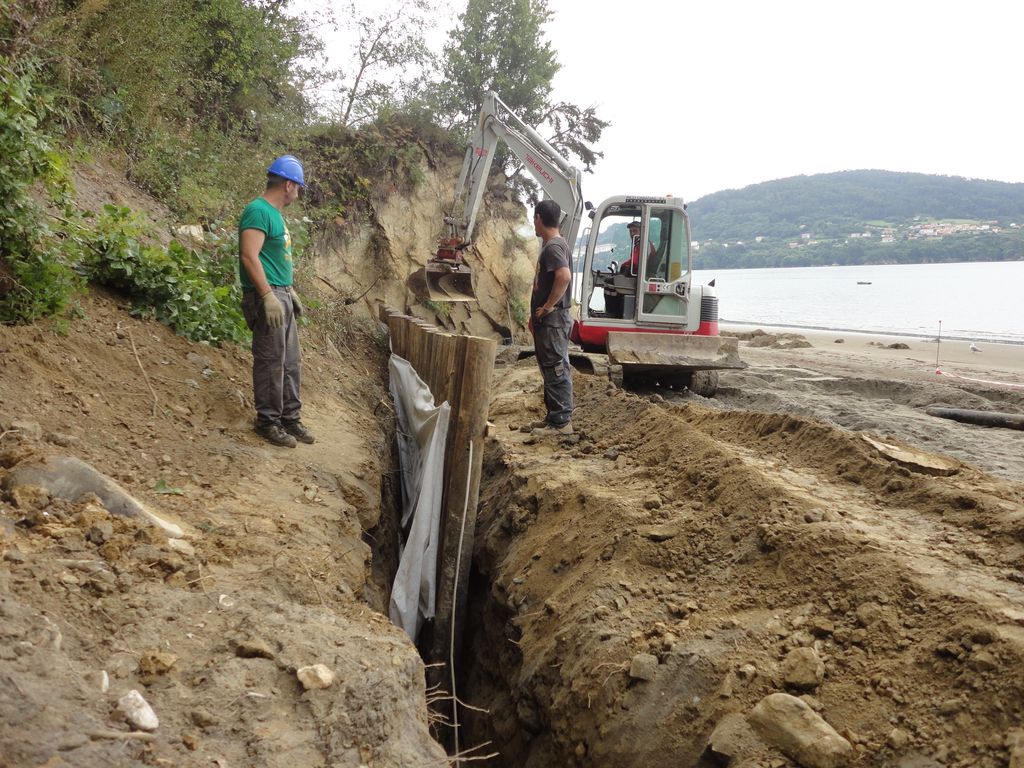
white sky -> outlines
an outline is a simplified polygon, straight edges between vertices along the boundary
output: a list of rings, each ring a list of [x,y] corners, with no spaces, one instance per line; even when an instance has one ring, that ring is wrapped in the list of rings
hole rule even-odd
[[[634,0],[629,4],[602,0],[548,0],[555,17],[546,30],[562,68],[554,80],[554,97],[596,108],[599,116],[612,122],[598,146],[605,156],[584,179],[584,196],[595,203],[612,194],[674,194],[690,201],[712,192],[794,175],[867,168],[1024,182],[1024,105],[1020,51],[1024,42],[1024,3],[1017,0],[773,0]],[[458,3],[439,17],[438,49],[465,3]],[[367,12],[389,0],[355,0],[359,12]],[[323,4],[327,0],[302,0],[296,6]]]

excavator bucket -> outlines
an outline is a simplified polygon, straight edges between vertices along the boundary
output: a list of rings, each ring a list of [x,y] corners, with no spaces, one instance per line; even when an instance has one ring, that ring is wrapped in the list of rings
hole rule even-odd
[[[452,302],[475,301],[476,295],[473,287],[472,269],[463,261],[461,251],[467,246],[459,239],[442,239],[435,257],[428,261],[424,268],[413,273],[407,280],[407,285],[416,297],[439,302]]]
[[[434,301],[449,301],[454,302],[475,301],[476,297],[473,287],[471,269],[464,263],[452,264],[445,262],[430,261],[423,271],[428,297]]]

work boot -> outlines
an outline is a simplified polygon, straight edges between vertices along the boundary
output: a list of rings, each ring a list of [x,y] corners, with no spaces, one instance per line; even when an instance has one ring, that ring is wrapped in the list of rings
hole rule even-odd
[[[537,436],[568,436],[573,434],[574,432],[571,422],[567,422],[565,425],[559,426],[547,425],[533,430],[533,434]]]
[[[296,438],[287,432],[279,424],[271,422],[263,424],[257,423],[255,429],[256,433],[272,444],[282,447],[296,448]]]
[[[287,434],[293,437],[298,441],[307,444],[313,444],[315,441],[314,437],[301,421],[295,421],[293,422],[282,422],[282,427]]]

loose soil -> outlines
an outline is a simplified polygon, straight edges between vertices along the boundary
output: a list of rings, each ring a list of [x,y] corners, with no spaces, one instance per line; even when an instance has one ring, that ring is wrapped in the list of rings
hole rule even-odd
[[[539,377],[529,359],[496,370],[459,698],[488,712],[463,711],[462,746],[498,752],[496,766],[694,766],[726,764],[706,749],[713,729],[775,691],[798,694],[853,745],[856,766],[1007,766],[1013,737],[1024,725],[1024,433],[945,422],[923,414],[929,404],[1024,413],[1020,390],[941,379],[894,351],[891,361],[869,363],[846,350],[774,349],[742,343],[749,370],[726,374],[714,400],[666,391],[626,392],[594,377],[577,375],[576,437],[541,441],[519,427],[540,415]],[[130,317],[118,296],[90,294],[64,336],[48,326],[0,329],[0,473],[46,455],[73,455],[93,465],[188,533],[184,547],[136,520],[113,517],[93,498],[65,501],[27,492],[0,496],[0,766],[428,766],[448,763],[430,728],[422,663],[409,639],[386,620],[387,577],[395,558],[392,414],[384,379],[385,348],[371,321],[334,306],[303,333],[305,417],[318,443],[291,450],[271,447],[252,434],[248,352],[191,345],[158,324]],[[132,689],[142,693],[161,721],[151,740],[130,737],[116,700]],[[795,766],[772,745],[740,727],[729,766]],[[825,667],[821,679],[797,685],[783,660],[795,648],[812,649]],[[304,690],[296,670],[319,662],[338,675],[330,688]]]
[[[540,414],[536,372],[526,360],[502,371],[490,418],[498,425],[487,451],[485,488],[477,539],[472,655],[487,662],[475,665],[459,695],[490,714],[468,713],[467,740],[491,740],[501,766],[795,765],[740,720],[762,697],[781,690],[800,696],[854,746],[854,766],[1006,766],[1024,716],[1024,433],[946,422],[924,414],[927,405],[1023,412],[1022,389],[952,383],[898,352],[882,360],[809,349],[777,339],[786,349],[740,345],[750,369],[723,375],[720,395],[712,400],[667,392],[626,393],[590,377],[577,376],[576,437],[539,441],[518,427]],[[809,648],[823,664],[823,675],[802,681],[787,668],[788,653]],[[708,750],[709,737],[719,724],[732,728],[725,755]],[[1021,385],[1020,374],[995,374]]]
[[[366,324],[335,308],[337,348],[321,327],[303,333],[305,409],[318,443],[285,450],[263,443],[251,430],[250,355],[240,348],[215,349],[188,343],[159,324],[130,317],[117,296],[93,295],[83,298],[84,316],[63,337],[47,327],[0,328],[0,466],[8,469],[47,455],[75,455],[111,477],[155,511],[187,529],[186,546],[174,545],[158,529],[133,519],[112,517],[94,497],[71,502],[29,493],[3,495],[0,508],[0,766],[276,766],[447,765],[443,751],[428,733],[423,666],[412,644],[384,616],[386,583],[372,571],[395,556],[377,542],[392,539],[380,513],[391,497],[391,413],[384,380],[383,349]],[[161,721],[152,742],[130,738],[115,702],[132,688],[141,692]],[[327,690],[303,690],[295,671],[318,662],[333,670],[338,680]]]

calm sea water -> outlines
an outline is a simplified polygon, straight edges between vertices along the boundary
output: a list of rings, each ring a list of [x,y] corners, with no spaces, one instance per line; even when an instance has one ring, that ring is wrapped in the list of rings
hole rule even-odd
[[[943,338],[998,341],[1024,344],[1024,262],[1013,262],[825,267],[694,271],[695,283],[706,283],[714,278],[720,303],[720,320],[727,322],[931,337],[937,336],[940,320]]]

